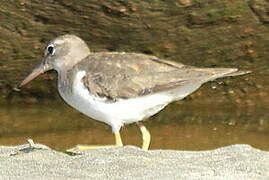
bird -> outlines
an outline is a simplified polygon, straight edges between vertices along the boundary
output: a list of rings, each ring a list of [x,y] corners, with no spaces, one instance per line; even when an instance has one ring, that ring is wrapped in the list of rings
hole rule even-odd
[[[38,76],[50,70],[55,70],[57,73],[57,87],[60,95],[66,103],[85,115],[91,118],[104,123],[110,126],[115,138],[115,144],[109,145],[78,145],[71,150],[83,151],[83,150],[123,146],[120,130],[122,126],[132,123],[136,123],[141,131],[142,137],[142,142],[141,149],[148,150],[150,145],[151,137],[150,133],[143,123],[144,120],[157,113],[171,102],[181,100],[198,89],[203,84],[209,81],[224,77],[242,75],[251,71],[241,71],[236,68],[203,68],[186,65],[176,62],[159,58],[155,56],[140,53],[114,52],[91,52],[86,42],[76,35],[66,34],[55,38],[47,44],[44,50],[44,55],[41,61],[32,71],[17,87],[19,89]]]

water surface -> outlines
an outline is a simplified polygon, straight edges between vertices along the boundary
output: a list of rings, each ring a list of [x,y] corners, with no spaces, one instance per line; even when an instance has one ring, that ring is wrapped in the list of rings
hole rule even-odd
[[[193,105],[173,103],[167,107],[162,111],[145,122],[145,124],[151,133],[152,137],[151,149],[167,149],[190,150],[205,150],[212,149],[233,144],[249,144],[257,148],[265,150],[269,150],[269,144],[268,140],[269,130],[268,115],[265,109],[256,107],[235,109],[224,107],[193,106]],[[78,144],[110,144],[114,143],[114,138],[109,126],[91,119],[83,115],[64,104],[41,104],[37,105],[11,105],[0,107],[0,145],[16,145],[25,143],[27,138],[31,138],[35,141],[57,149],[64,149],[72,147]],[[121,131],[124,144],[140,146],[141,142],[140,132],[136,125],[126,125]]]

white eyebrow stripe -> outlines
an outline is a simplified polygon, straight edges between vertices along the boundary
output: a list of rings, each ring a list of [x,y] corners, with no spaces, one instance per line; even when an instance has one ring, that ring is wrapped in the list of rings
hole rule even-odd
[[[64,40],[60,39],[56,39],[58,40],[55,40],[53,44],[55,44],[59,45],[64,43]]]

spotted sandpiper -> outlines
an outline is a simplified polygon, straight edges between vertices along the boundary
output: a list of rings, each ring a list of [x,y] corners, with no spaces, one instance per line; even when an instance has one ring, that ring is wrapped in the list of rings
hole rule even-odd
[[[223,77],[241,75],[249,72],[239,71],[235,68],[199,68],[161,59],[153,56],[135,53],[111,52],[94,53],[90,51],[86,43],[81,39],[74,35],[63,35],[49,42],[45,49],[44,57],[40,64],[24,79],[18,87],[21,87],[39,75],[49,70],[55,69],[58,74],[58,90],[61,96],[68,104],[84,114],[94,119],[110,125],[115,136],[115,145],[110,146],[123,146],[120,134],[120,129],[123,125],[136,122],[141,130],[143,142],[142,149],[147,150],[150,144],[150,133],[142,123],[143,120],[155,114],[165,107],[170,102],[182,99],[196,90],[204,83],[210,81]],[[108,146],[84,146],[80,145],[76,147],[81,150],[94,148],[107,147]]]

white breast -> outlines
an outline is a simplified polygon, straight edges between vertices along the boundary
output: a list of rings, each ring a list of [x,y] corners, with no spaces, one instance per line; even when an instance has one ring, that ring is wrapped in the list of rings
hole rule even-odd
[[[99,98],[92,95],[84,85],[81,79],[86,75],[86,71],[80,71],[76,74],[73,86],[73,94],[68,96],[64,93],[60,92],[61,96],[65,99],[66,102],[79,111],[92,118],[106,123],[111,126],[113,131],[118,131],[122,125],[142,120],[158,112],[166,106],[172,99],[168,96],[164,94],[156,94],[130,99],[120,99],[119,101],[108,103],[105,98]]]

